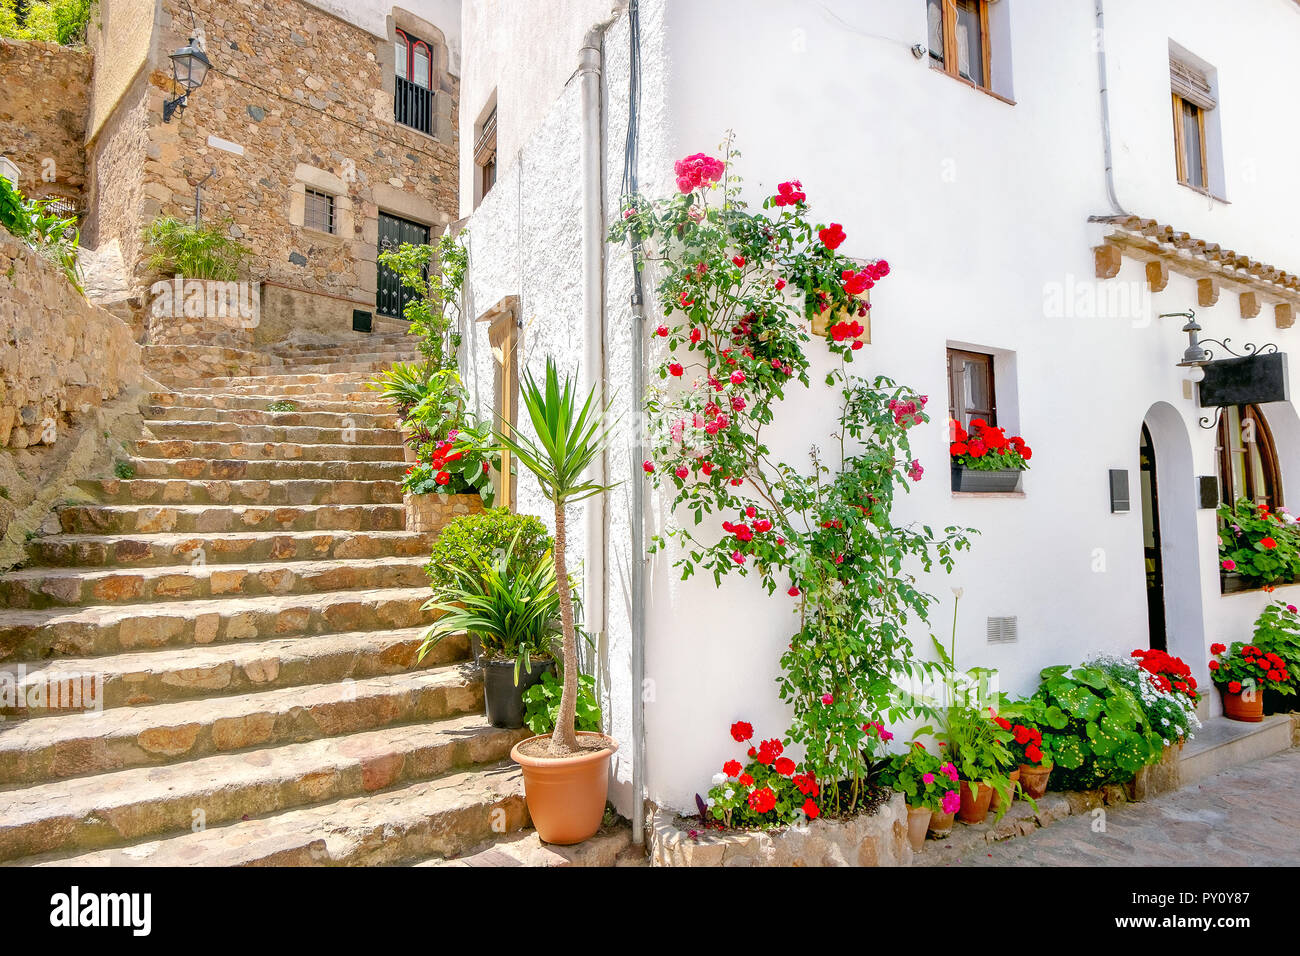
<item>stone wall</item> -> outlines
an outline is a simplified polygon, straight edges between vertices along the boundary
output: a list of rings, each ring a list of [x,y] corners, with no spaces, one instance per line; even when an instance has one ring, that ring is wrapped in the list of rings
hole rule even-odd
[[[96,142],[94,163],[98,214],[94,237],[99,244],[117,237],[138,290],[152,283],[143,252],[131,241],[157,215],[194,216],[194,183],[215,170],[202,191],[203,219],[208,223],[229,221],[229,233],[253,248],[248,277],[374,307],[379,209],[429,224],[435,236],[453,218],[457,200],[456,77],[444,73],[440,98],[452,111],[439,140],[393,122],[390,42],[298,0],[193,0],[194,12],[213,65],[203,86],[190,97],[188,109],[164,125],[161,106],[172,90],[166,52],[185,43],[191,31],[189,16],[181,0],[159,0],[159,31],[140,96],[128,91]],[[303,188],[322,188],[336,196],[340,231],[335,235],[301,226]],[[257,336],[259,342],[281,339],[292,331],[268,314],[268,329]],[[335,331],[351,328],[351,303],[338,306]]]
[[[21,558],[25,535],[46,520],[53,505],[74,492],[73,482],[107,465],[115,449],[138,432],[137,388],[143,383],[140,349],[122,320],[87,301],[55,267],[0,228],[0,568]]]
[[[115,398],[140,379],[140,351],[125,324],[107,312],[89,303],[59,270],[6,232],[0,232],[0,379],[0,447],[17,448],[54,444],[90,410]]]
[[[84,205],[86,170],[84,146],[88,113],[92,57],[88,52],[67,48],[51,43],[0,40],[0,85],[6,93],[0,99],[0,154],[14,162],[20,169],[19,187],[29,198],[66,198],[79,208]]]

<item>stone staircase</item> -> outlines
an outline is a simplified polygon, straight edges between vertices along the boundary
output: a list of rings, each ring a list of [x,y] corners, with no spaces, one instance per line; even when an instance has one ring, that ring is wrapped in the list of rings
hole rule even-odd
[[[482,716],[482,689],[464,640],[443,642],[422,664],[415,661],[428,590],[422,569],[433,536],[405,531],[399,480],[406,466],[393,414],[364,383],[393,361],[413,358],[409,337],[377,334],[352,344],[280,347],[247,374],[150,395],[144,432],[128,462],[134,476],[82,482],[91,503],[68,504],[58,511],[60,532],[31,540],[26,565],[0,578],[0,863],[47,865],[338,865],[439,863],[453,857],[479,858],[498,837],[516,847],[528,820],[518,772],[508,760],[509,748],[528,732],[493,729]],[[269,403],[294,401],[294,411],[270,412]],[[602,840],[601,861],[622,840]],[[544,862],[573,863],[572,856],[550,854]]]

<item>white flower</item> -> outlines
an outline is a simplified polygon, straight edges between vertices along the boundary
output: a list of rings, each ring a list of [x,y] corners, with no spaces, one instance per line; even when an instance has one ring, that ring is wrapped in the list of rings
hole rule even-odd
[[[959,599],[963,596],[964,592],[964,588],[958,587],[952,587],[952,592],[957,599]]]
[[[708,798],[706,801],[706,805],[709,807],[713,807],[715,804],[715,800],[712,798]]]
[[[734,789],[728,788],[724,793],[724,799],[731,800],[734,796],[735,792]]]
[[[724,773],[719,772],[713,775],[712,780],[713,785],[723,785],[729,780],[728,776]]]

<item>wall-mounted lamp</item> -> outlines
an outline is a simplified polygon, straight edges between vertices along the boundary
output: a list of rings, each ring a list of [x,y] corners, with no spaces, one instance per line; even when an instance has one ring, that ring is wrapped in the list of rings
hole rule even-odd
[[[202,85],[211,64],[200,46],[196,45],[195,40],[192,36],[187,45],[171,54],[173,81],[183,90],[178,97],[165,101],[163,109],[163,121],[168,123],[174,114],[183,111],[187,103],[188,95]]]
[[[1171,317],[1183,317],[1187,319],[1187,323],[1183,326],[1182,331],[1188,334],[1189,344],[1177,366],[1194,370],[1193,375],[1198,372],[1203,379],[1203,373],[1202,367],[1211,360],[1211,354],[1199,343],[1198,334],[1203,329],[1196,320],[1194,311],[1189,310],[1182,313],[1169,313],[1161,314],[1160,318]]]

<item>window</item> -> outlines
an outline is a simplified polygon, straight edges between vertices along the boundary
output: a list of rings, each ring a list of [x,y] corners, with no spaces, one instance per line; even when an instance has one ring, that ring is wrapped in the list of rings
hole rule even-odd
[[[334,196],[314,189],[306,189],[304,196],[304,226],[331,234],[337,234]]]
[[[997,424],[994,382],[994,357],[988,354],[948,348],[949,418],[967,429],[974,418],[982,418],[991,425]]]
[[[1172,111],[1175,150],[1176,174],[1178,181],[1198,190],[1207,191],[1211,190],[1210,138],[1207,132],[1216,103],[1208,71],[1187,61],[1171,57],[1170,64]]]
[[[481,124],[474,156],[478,179],[476,185],[476,203],[482,200],[495,184],[497,173],[497,163],[496,108],[494,104]]]
[[[1219,458],[1219,476],[1222,500],[1226,505],[1242,498],[1267,506],[1272,510],[1283,504],[1274,441],[1264,416],[1257,405],[1225,406],[1220,419],[1217,435],[1217,450]]]
[[[394,121],[432,136],[433,118],[433,59],[431,47],[424,41],[398,30],[395,42],[394,81]]]
[[[989,38],[989,0],[927,0],[929,51],[932,66],[967,81],[980,88],[990,90],[991,52]]]

